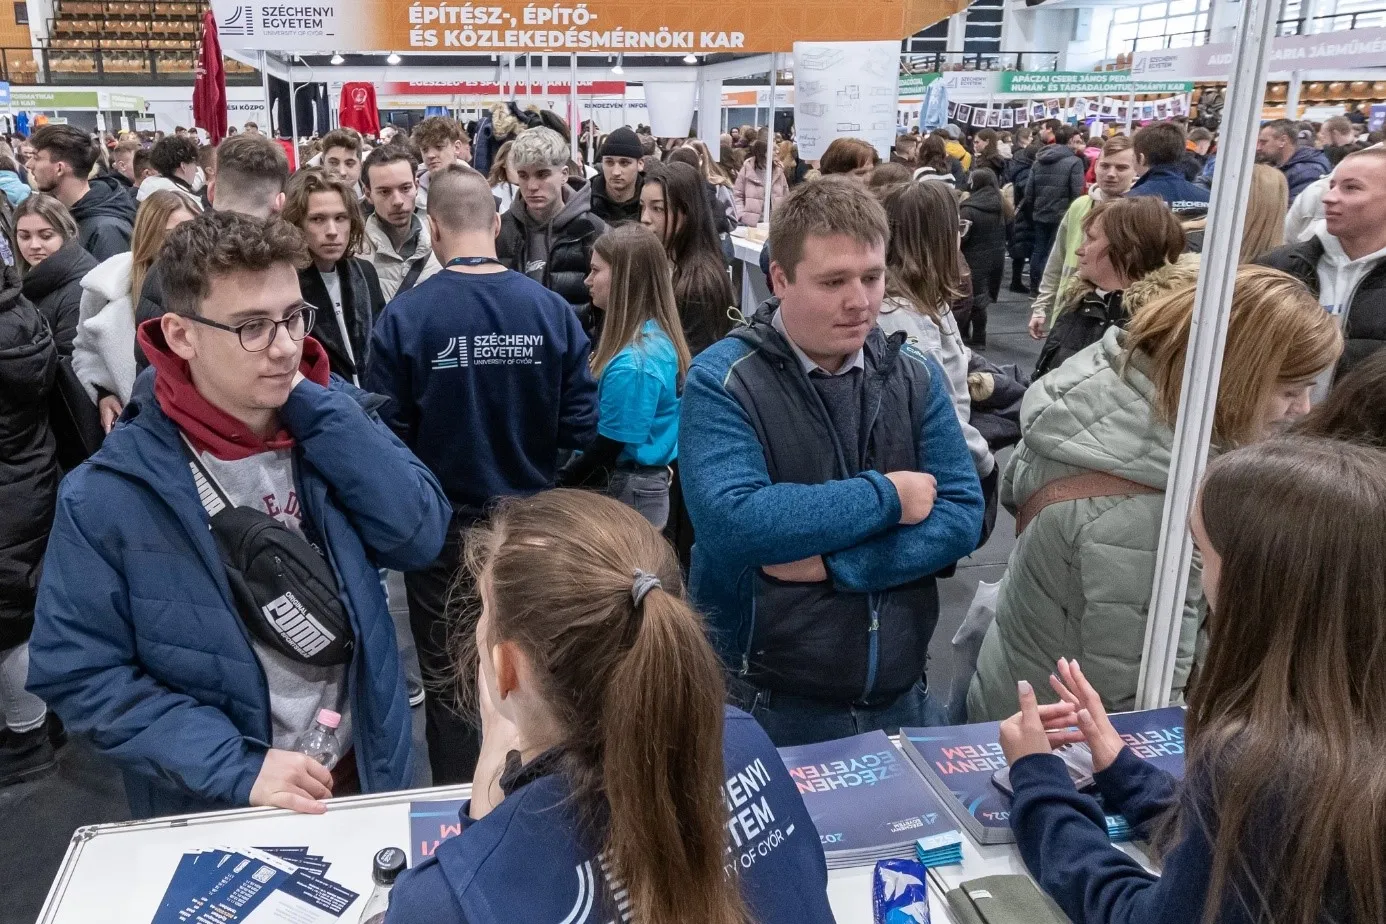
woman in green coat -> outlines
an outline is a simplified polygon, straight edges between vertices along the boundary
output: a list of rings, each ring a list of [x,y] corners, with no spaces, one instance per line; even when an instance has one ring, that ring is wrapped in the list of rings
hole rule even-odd
[[[1195,278],[1191,272],[1179,286],[1135,312],[1126,331],[1116,328],[1029,388],[1021,408],[1022,439],[1003,476],[1000,500],[1023,520],[1030,519],[1013,550],[999,590],[996,618],[986,633],[968,695],[968,721],[1002,720],[1018,710],[1017,681],[1028,680],[1043,698],[1050,689],[1047,679],[1059,657],[1078,660],[1110,712],[1134,709],[1185,357],[1193,311]],[[1257,266],[1238,270],[1213,430],[1214,453],[1261,439],[1282,420],[1308,412],[1310,388],[1318,374],[1335,363],[1343,344],[1336,324],[1297,279]],[[1127,491],[1026,507],[1041,489],[1061,479],[1101,472],[1134,482]],[[1197,561],[1189,581],[1171,697],[1179,702],[1191,669],[1203,602]]]

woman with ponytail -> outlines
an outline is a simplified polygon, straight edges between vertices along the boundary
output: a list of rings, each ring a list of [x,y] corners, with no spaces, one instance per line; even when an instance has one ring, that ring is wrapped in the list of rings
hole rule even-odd
[[[468,538],[466,559],[481,596],[479,618],[454,637],[465,689],[476,689],[484,739],[471,799],[460,812],[461,834],[441,843],[434,856],[400,878],[392,894],[387,924],[539,921],[731,924],[815,924],[834,920],[826,898],[826,868],[817,832],[769,738],[749,716],[726,705],[722,666],[705,638],[703,621],[684,599],[680,570],[671,548],[638,513],[612,499],[567,489],[510,501]]]

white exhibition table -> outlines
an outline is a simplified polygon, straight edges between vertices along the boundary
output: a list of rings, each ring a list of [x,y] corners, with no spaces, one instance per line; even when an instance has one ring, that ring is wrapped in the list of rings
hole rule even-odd
[[[742,264],[742,277],[740,296],[740,307],[743,314],[748,318],[761,303],[771,295],[764,273],[760,270],[759,259],[765,243],[740,236],[734,232],[731,236],[735,256]]]
[[[150,924],[183,852],[197,849],[306,845],[332,865],[326,877],[358,893],[360,898],[339,917],[342,924],[355,924],[371,891],[371,861],[377,850],[394,845],[409,853],[411,802],[467,798],[470,786],[453,786],[331,800],[327,814],[313,817],[275,809],[243,809],[209,814],[85,827],[76,832],[38,919],[38,924]],[[964,834],[962,864],[936,868],[929,873],[933,922],[952,922],[943,893],[964,881],[999,874],[1024,874],[1023,864],[1013,845],[979,847]],[[828,896],[839,924],[871,924],[871,865],[829,872]],[[1135,847],[1126,846],[1126,851],[1146,863]]]

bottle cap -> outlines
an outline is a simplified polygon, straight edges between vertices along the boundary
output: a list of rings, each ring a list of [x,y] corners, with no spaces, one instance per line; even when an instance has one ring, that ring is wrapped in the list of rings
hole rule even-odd
[[[372,874],[374,882],[380,885],[392,885],[399,874],[407,868],[407,860],[404,851],[398,848],[389,847],[379,850],[374,857]]]
[[[340,714],[334,711],[326,709],[321,709],[317,716],[317,722],[327,727],[333,729],[338,728],[341,720]]]

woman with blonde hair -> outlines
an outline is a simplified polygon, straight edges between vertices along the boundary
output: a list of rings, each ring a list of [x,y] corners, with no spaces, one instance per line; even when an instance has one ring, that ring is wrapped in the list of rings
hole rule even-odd
[[[629,224],[613,228],[596,241],[586,283],[594,306],[605,311],[604,331],[591,361],[593,375],[598,381],[598,438],[591,447],[563,468],[558,477],[560,485],[583,485],[601,470],[611,472],[607,493],[639,511],[655,528],[663,529],[669,517],[670,466],[677,456],[680,393],[691,359],[677,311],[670,264],[662,241],[646,226]]]
[[[22,284],[23,294],[39,309],[51,328],[60,356],[71,356],[80,312],[81,279],[99,264],[79,243],[77,226],[68,209],[54,196],[34,192],[14,209],[14,237],[23,272]]]
[[[94,401],[98,402],[103,426],[109,432],[131,394],[135,378],[135,310],[146,275],[157,256],[168,231],[202,213],[201,205],[191,196],[181,191],[163,190],[152,194],[140,204],[134,225],[130,251],[114,255],[93,269],[83,280],[80,313],[73,355],[73,368]]]
[[[518,192],[518,178],[509,165],[509,154],[514,142],[508,140],[497,149],[487,180],[497,200],[497,211],[502,214],[508,211]]]
[[[401,875],[391,894],[386,924],[476,924],[483,921],[637,921],[641,924],[830,924],[834,919],[826,897],[827,873],[819,837],[787,770],[767,735],[749,715],[727,705],[722,664],[708,641],[703,618],[686,602],[680,568],[671,546],[637,513],[609,498],[567,489],[507,500],[466,542],[466,565],[479,591],[479,604],[452,636],[462,690],[474,690],[483,738],[471,798],[460,811],[460,833],[442,843],[433,856]]]
[[[1080,353],[1028,389],[1021,408],[1022,439],[1002,476],[1001,501],[1017,514],[1018,539],[999,590],[995,619],[983,642],[968,697],[968,721],[1004,719],[1017,710],[1017,681],[1042,687],[1060,656],[1078,659],[1109,710],[1134,709],[1175,427],[1197,283],[1193,278],[1136,313],[1126,329],[1111,327],[1097,346]],[[1279,271],[1243,265],[1236,275],[1210,447],[1214,455],[1264,439],[1287,420],[1307,413],[1312,383],[1342,352],[1342,337],[1335,321],[1299,281]],[[1184,695],[1202,612],[1198,565],[1191,575],[1170,696],[1176,702]]]
[[[1254,164],[1249,197],[1243,221],[1243,234],[1239,255],[1239,263],[1254,263],[1262,256],[1284,244],[1285,218],[1289,208],[1288,184],[1282,171],[1267,164]],[[1207,217],[1184,223],[1188,250],[1199,254],[1203,248]]]

